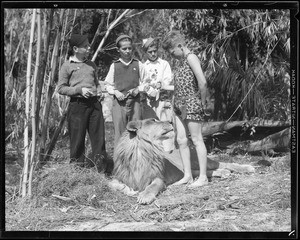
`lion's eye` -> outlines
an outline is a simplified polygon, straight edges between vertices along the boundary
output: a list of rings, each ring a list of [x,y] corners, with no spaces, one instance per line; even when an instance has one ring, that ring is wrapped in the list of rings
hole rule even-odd
[[[151,118],[152,123],[153,122],[157,122],[158,120],[154,118]]]

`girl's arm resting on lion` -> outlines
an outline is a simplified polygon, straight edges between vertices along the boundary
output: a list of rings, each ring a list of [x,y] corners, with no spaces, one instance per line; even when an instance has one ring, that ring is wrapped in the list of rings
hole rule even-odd
[[[190,66],[198,82],[198,85],[200,89],[201,95],[201,101],[203,106],[207,105],[206,104],[206,100],[207,84],[204,74],[201,67],[200,61],[196,55],[194,54],[189,54],[187,59]]]

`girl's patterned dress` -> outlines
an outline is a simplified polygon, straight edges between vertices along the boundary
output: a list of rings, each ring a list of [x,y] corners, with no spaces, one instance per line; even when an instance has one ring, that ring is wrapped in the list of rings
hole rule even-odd
[[[174,75],[174,112],[178,115],[183,119],[202,121],[204,121],[204,115],[203,108],[197,80],[194,74],[187,61],[187,56],[191,53],[189,53],[183,61],[181,61],[177,71]]]

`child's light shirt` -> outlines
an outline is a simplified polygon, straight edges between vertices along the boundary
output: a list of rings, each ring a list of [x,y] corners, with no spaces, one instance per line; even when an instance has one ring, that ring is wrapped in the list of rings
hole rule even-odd
[[[152,61],[147,60],[144,64],[147,75],[146,79],[149,81],[150,81],[150,85],[153,85],[153,88],[159,81],[162,85],[163,86],[167,86],[171,84],[172,79],[172,75],[171,68],[168,62],[167,61],[160,58],[156,59],[158,60]]]
[[[114,89],[115,91],[114,82],[114,76],[115,66],[113,62],[110,67],[109,71],[105,79],[106,87],[106,89],[109,94],[114,95]],[[146,80],[146,73],[145,68],[141,62],[139,61],[138,60],[139,66],[139,77],[140,75],[139,82],[140,82],[139,91],[143,91],[144,88],[143,83],[145,78]],[[119,57],[119,61],[123,63],[123,64],[127,66],[130,65],[133,59],[129,62],[125,62],[120,58]]]

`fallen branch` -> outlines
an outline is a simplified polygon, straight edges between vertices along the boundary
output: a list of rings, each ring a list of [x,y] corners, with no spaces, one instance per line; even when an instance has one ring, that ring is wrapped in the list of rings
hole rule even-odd
[[[254,119],[249,121],[249,124],[252,125],[263,127],[289,127],[291,126],[291,122],[289,121],[276,121],[272,120],[258,119]]]
[[[249,152],[255,152],[259,151],[273,149],[274,151],[278,150],[277,151],[287,150],[288,149],[290,144],[291,134],[290,128],[287,128],[277,133],[270,135],[267,137],[259,141],[254,142],[249,145],[246,150]]]
[[[72,199],[68,197],[61,196],[53,194],[52,193],[52,197],[54,197],[61,200],[66,201],[72,201]]]
[[[207,122],[203,124],[202,131],[203,136],[206,136],[211,135],[218,132],[227,131],[235,127],[241,127],[248,121],[241,121],[227,122],[224,121],[220,122]]]
[[[238,127],[252,127],[250,126],[257,127],[279,127],[283,128],[286,127],[290,127],[291,125],[290,121],[278,121],[259,119],[253,119],[255,120],[247,121],[239,121],[227,122],[223,121],[217,122],[207,122],[203,124],[202,131],[203,136],[206,136],[211,135],[215,133],[224,131],[228,131],[233,128]]]
[[[228,153],[231,154],[235,152],[241,151],[251,153],[259,153],[263,151],[269,152],[268,151],[272,150],[276,152],[285,152],[289,151],[290,146],[291,132],[290,128],[287,128],[281,131],[270,135],[261,140],[253,142],[246,143],[244,144],[239,144],[237,147],[237,144],[233,144],[228,146]]]

